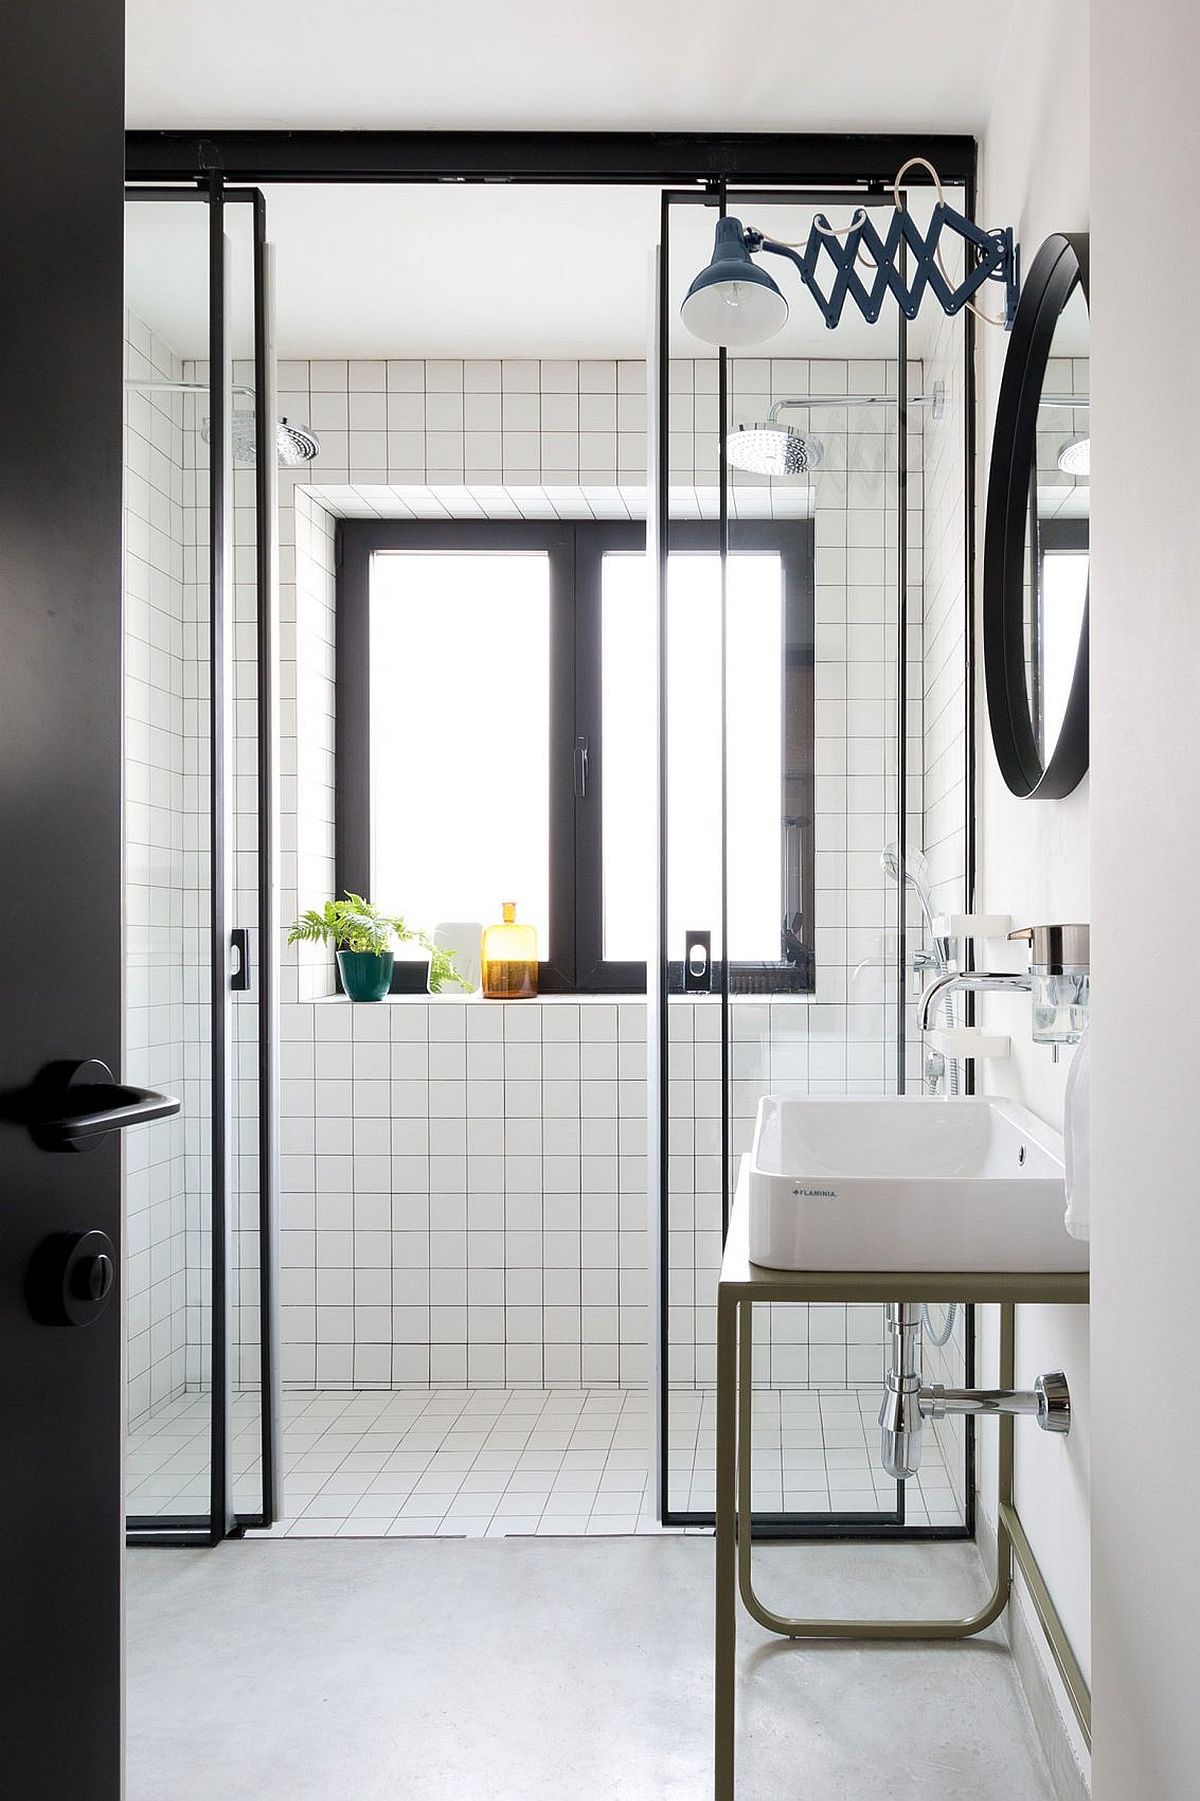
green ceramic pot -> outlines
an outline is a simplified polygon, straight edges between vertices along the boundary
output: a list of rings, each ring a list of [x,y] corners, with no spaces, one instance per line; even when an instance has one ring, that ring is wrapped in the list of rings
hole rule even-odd
[[[395,955],[391,952],[376,953],[339,950],[337,956],[343,988],[348,998],[354,1001],[379,1001],[390,991]]]

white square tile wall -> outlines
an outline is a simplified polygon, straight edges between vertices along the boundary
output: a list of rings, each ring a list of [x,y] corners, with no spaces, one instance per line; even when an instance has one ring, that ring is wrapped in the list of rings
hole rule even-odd
[[[295,493],[285,512],[285,635],[294,615],[294,667],[284,673],[284,696],[295,696],[296,745],[284,745],[285,781],[296,774],[294,806],[285,822],[285,855],[293,855],[286,914],[333,889],[332,757],[334,582],[331,551],[334,514],[428,517],[604,512],[603,488],[636,515],[645,477],[645,366],[639,362],[330,362],[281,365],[281,411],[312,420],[323,442],[316,464],[284,481]],[[812,495],[817,534],[818,999],[737,1011],[735,1155],[747,1145],[757,1096],[769,1086],[802,1092],[883,1091],[892,1080],[887,1004],[896,991],[887,959],[890,897],[879,874],[878,850],[896,831],[885,802],[895,774],[894,567],[894,433],[883,410],[854,419],[831,407],[810,416],[827,449]],[[286,1329],[289,1379],[306,1383],[623,1380],[633,1353],[611,1351],[614,1274],[602,1263],[586,1274],[593,1303],[536,1301],[532,1273],[507,1285],[521,1300],[499,1303],[500,1279],[481,1268],[464,1303],[461,1279],[431,1276],[396,1325],[416,1338],[392,1349],[351,1335],[353,1303],[305,1297]],[[705,1075],[710,1013],[692,1006],[679,1013],[672,1109],[676,1149],[671,1160],[673,1380],[712,1382],[711,1309],[719,1239],[719,1071]],[[881,1334],[866,1330],[761,1310],[764,1380],[803,1384],[876,1379]],[[701,513],[716,471],[715,365],[678,359],[671,367],[671,483],[682,513]],[[888,363],[741,361],[733,362],[734,417],[762,414],[779,395],[894,389]],[[910,438],[911,500],[909,831],[920,842],[923,769],[921,439]],[[393,1111],[392,1131],[415,1144],[405,1179],[424,1180],[429,1138],[454,1137],[435,1109],[458,1101],[426,1065],[425,1126]],[[344,1241],[325,1234],[314,1212],[340,1166],[305,1154],[302,1194],[314,1196],[312,1255],[291,1268],[320,1270]],[[333,991],[328,957],[286,958],[285,993],[306,1001]],[[485,1199],[467,1212],[467,1265],[479,1234],[497,1231]],[[345,1102],[346,1088],[314,1079],[313,1116]],[[618,1126],[640,1125],[645,1101],[624,1084]],[[542,1131],[557,1134],[559,1094],[544,1087]],[[562,1164],[550,1153],[540,1196],[546,1208]],[[507,1207],[513,1254],[521,1255],[520,1201]],[[504,1335],[502,1358],[473,1336],[467,1325]],[[571,1149],[571,1178],[583,1198],[584,1151]],[[612,1186],[588,1206],[596,1218],[621,1200]],[[329,1294],[354,1293],[348,1274],[328,1275]],[[471,1114],[494,1102],[487,1088],[475,1087]],[[739,488],[753,500],[766,484],[738,476]],[[331,1230],[356,1236],[361,1209]],[[335,1187],[334,1213],[347,1214],[346,1187]],[[346,1169],[382,1153],[350,1150]],[[454,1166],[430,1163],[428,1179],[451,1176]],[[618,1312],[618,1344],[632,1342]],[[546,1267],[547,1288],[567,1289]],[[552,1336],[569,1317],[569,1341]]]
[[[642,1381],[646,1367],[645,1108],[642,1004],[542,1001],[528,1008],[409,999],[358,1009],[334,998],[330,958],[310,949],[284,951],[284,1374],[296,1385],[599,1386]],[[597,359],[577,363],[329,361],[280,365],[281,412],[315,427],[323,452],[311,469],[281,472],[281,925],[333,891],[335,532],[337,514],[635,516],[645,500],[645,366]],[[744,1150],[760,1092],[882,1091],[891,1085],[889,897],[879,876],[878,849],[896,830],[885,804],[895,774],[894,565],[897,525],[886,473],[896,447],[882,414],[848,437],[843,416],[831,408],[811,418],[828,450],[813,491],[816,531],[819,986],[817,999],[736,1006],[734,1155]],[[935,532],[923,529],[921,438],[912,438],[909,769],[909,833],[937,853],[938,880],[954,884],[955,808],[961,846],[961,624],[961,473],[953,427],[930,439],[923,485],[939,511]],[[671,1185],[673,1380],[710,1384],[721,1138],[709,1007],[673,1008]],[[192,848],[190,930],[202,932],[203,684],[204,460],[191,401],[182,413],[181,585],[197,591],[181,630],[183,834]],[[760,1311],[761,1380],[797,1386],[876,1380],[878,1325],[826,1309]],[[252,492],[238,471],[235,659],[238,910],[250,924],[254,900]],[[672,365],[672,487],[682,513],[703,514],[716,476],[714,366],[683,360]],[[834,393],[892,385],[889,365],[744,359],[733,365],[734,417],[751,417],[781,393]],[[254,1097],[249,1063],[239,1069],[241,1380],[251,1380],[256,1332]],[[206,1372],[205,1148],[197,1137],[189,1164],[190,1380]],[[198,1012],[178,1036],[197,1116],[206,1062]],[[937,597],[935,668],[924,672],[923,592]],[[737,505],[752,510],[771,498],[760,481],[738,478]],[[253,1048],[253,1007],[239,1023],[239,1055]],[[180,975],[198,1005],[199,959]],[[927,827],[925,770],[937,767]]]
[[[182,1097],[182,1114],[125,1142],[129,1246],[129,1403],[131,1420],[209,1374],[210,1312],[208,1084],[209,1001],[208,586],[208,465],[203,402],[193,394],[132,388],[127,389],[125,460],[127,795],[127,1065],[133,1079]],[[234,759],[233,922],[254,925],[256,904],[256,692],[253,470],[238,466],[234,478],[234,620],[232,710]],[[234,998],[234,1234],[237,1379],[252,1382],[257,1358],[257,1117],[255,1068],[256,1010],[252,996]],[[129,380],[192,381],[204,378],[206,365],[181,360],[139,320],[128,318],[125,372]],[[250,378],[240,365],[234,379]]]
[[[287,823],[296,843],[285,846],[285,903],[330,891],[333,876],[332,763],[333,588],[332,535],[335,515],[408,517],[645,516],[645,366],[642,362],[329,361],[280,364],[281,411],[303,419],[335,397],[351,422],[349,432],[322,433],[322,453],[307,470],[281,472],[285,706],[294,705],[295,744],[284,742],[285,781],[298,781]],[[818,1000],[868,1006],[895,994],[886,941],[895,899],[880,878],[878,851],[897,831],[886,801],[895,783],[895,570],[897,522],[894,500],[895,429],[886,409],[857,409],[849,431],[844,410],[817,408],[808,419],[827,447],[809,495],[735,471],[735,502],[754,511],[799,504],[814,515],[816,534],[817,883],[821,898],[818,950]],[[679,517],[713,516],[717,452],[715,362],[677,358],[671,364],[671,487]],[[888,361],[741,359],[732,361],[733,418],[759,417],[782,395],[893,391],[896,369]],[[911,841],[923,839],[922,417],[915,412],[910,433],[908,810]],[[308,952],[285,965],[285,995],[309,999],[328,991],[328,961]],[[474,464],[467,418],[495,418],[497,408],[521,430],[502,429],[499,464]],[[588,420],[617,419],[615,462],[593,463]],[[355,416],[378,418],[380,401],[388,409],[387,462],[377,467],[377,430],[355,435]],[[884,1049],[856,1051],[845,1077],[874,1085]],[[914,362],[909,385],[918,392],[924,375]]]
[[[185,878],[190,818],[181,798],[187,765],[185,557],[187,489],[182,395],[132,386],[126,390],[124,445],[124,549],[126,781],[126,1070],[134,1083],[177,1094],[185,1078]],[[125,1139],[129,1418],[134,1422],[183,1391],[185,1376],[185,1126],[174,1118]],[[126,315],[125,374],[130,383],[181,380],[182,363],[142,321]]]
[[[514,1004],[414,997],[356,1006],[339,999],[286,1005],[282,1051],[283,1321],[285,1381],[306,1386],[422,1386],[523,1387],[632,1385],[646,1380],[645,1004],[556,1000]]]

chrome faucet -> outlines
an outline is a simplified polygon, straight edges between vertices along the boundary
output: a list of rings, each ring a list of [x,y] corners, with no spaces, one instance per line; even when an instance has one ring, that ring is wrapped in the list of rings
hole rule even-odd
[[[1007,973],[975,971],[944,974],[933,982],[923,993],[919,1007],[919,1023],[923,1031],[930,1031],[939,1005],[953,993],[966,991],[975,992],[1030,992],[1032,987],[1032,974],[1026,970],[1021,972]]]

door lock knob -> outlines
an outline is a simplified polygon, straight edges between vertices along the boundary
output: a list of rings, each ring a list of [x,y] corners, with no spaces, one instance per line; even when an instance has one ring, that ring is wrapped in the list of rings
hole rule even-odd
[[[115,1268],[111,1258],[104,1250],[79,1257],[73,1263],[70,1279],[73,1296],[81,1302],[102,1302],[107,1296],[115,1279]]]
[[[34,1252],[27,1274],[25,1288],[28,1310],[37,1322],[49,1326],[87,1327],[103,1315],[116,1289],[117,1255],[112,1240],[102,1230],[85,1233],[56,1233],[44,1239]]]

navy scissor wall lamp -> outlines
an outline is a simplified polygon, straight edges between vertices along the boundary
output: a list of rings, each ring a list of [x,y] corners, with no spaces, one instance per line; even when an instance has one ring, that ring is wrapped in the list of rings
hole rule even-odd
[[[776,281],[752,259],[760,252],[784,257],[795,265],[831,329],[837,326],[848,298],[870,323],[877,321],[889,292],[909,319],[915,318],[928,289],[947,314],[955,315],[990,281],[1005,287],[1004,327],[1011,327],[1019,294],[1019,254],[1012,228],[984,230],[939,198],[926,230],[899,204],[883,237],[862,207],[849,227],[836,232],[824,214],[816,213],[805,245],[779,243],[730,216],[717,221],[713,258],[692,283],[681,309],[682,322],[702,341],[727,345],[754,344],[776,334],[786,321],[789,307]],[[941,244],[949,233],[966,245],[966,274],[956,283],[948,279]]]

